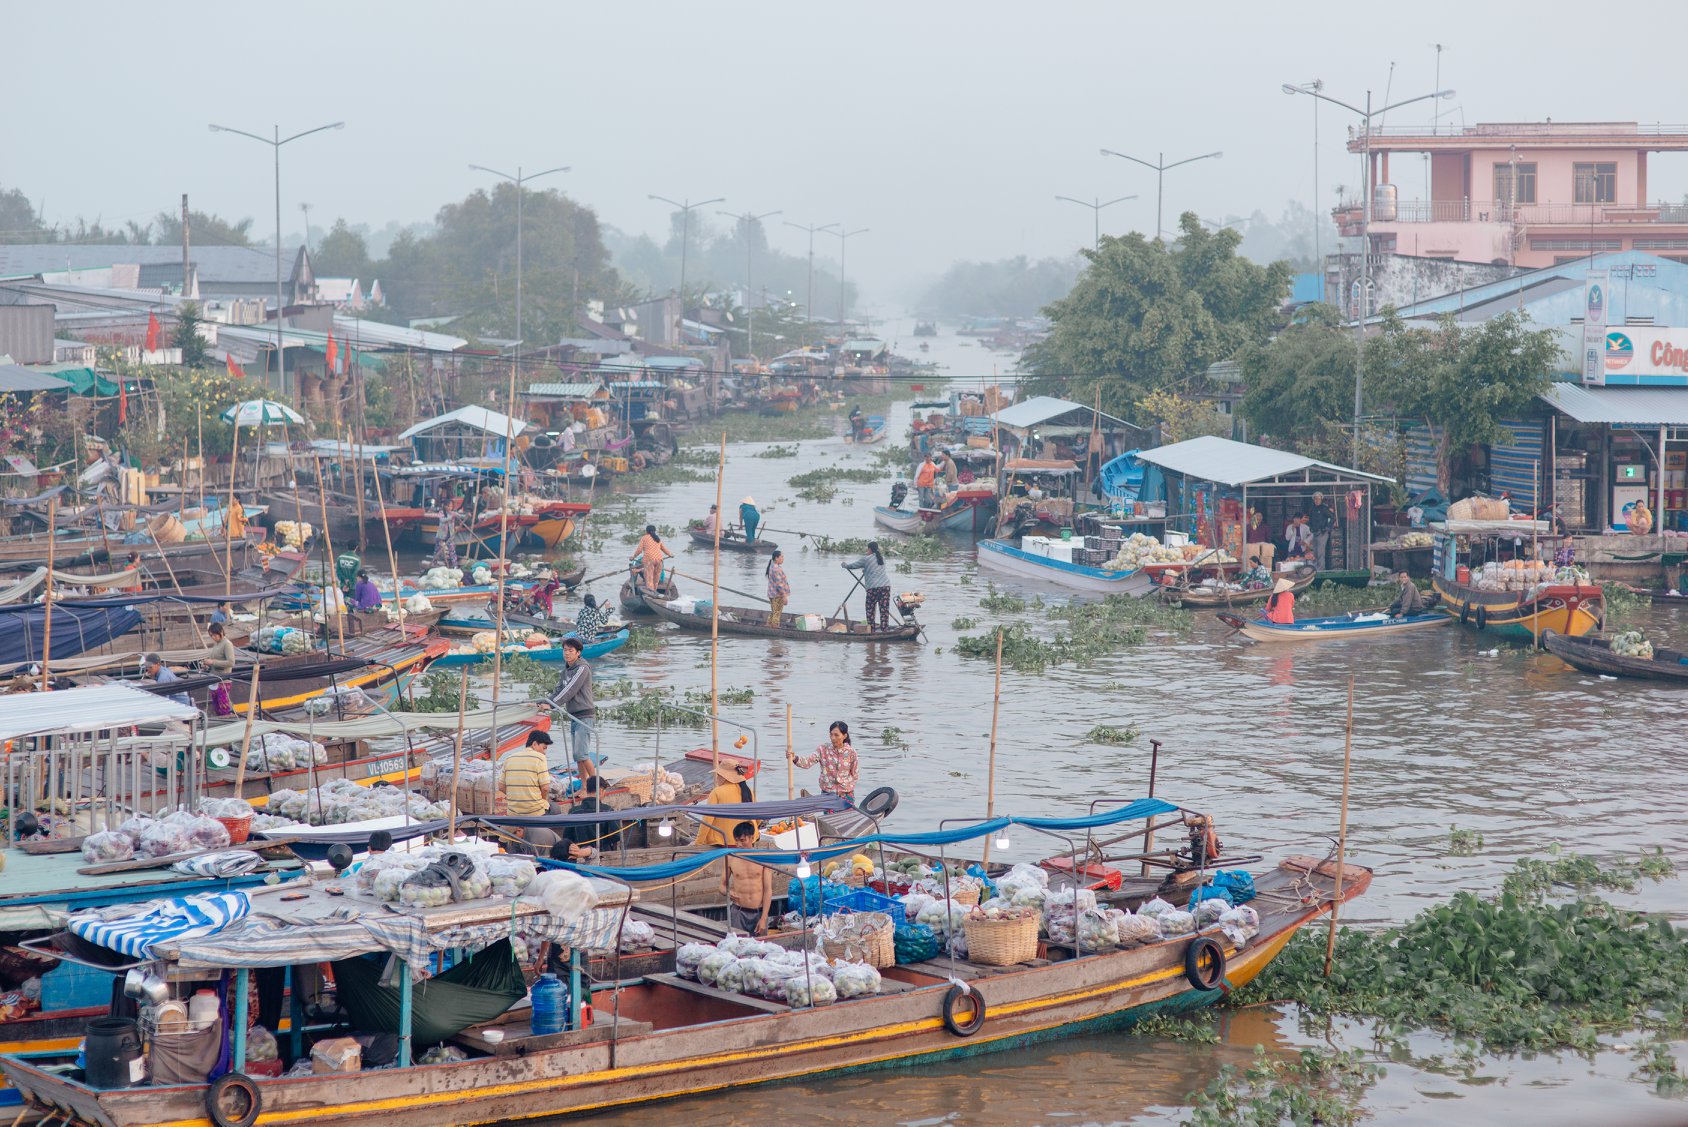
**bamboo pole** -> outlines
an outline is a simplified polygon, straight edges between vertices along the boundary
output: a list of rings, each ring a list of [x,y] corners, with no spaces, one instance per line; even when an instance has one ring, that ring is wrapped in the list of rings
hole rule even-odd
[[[1354,679],[1351,675],[1348,688],[1347,715],[1338,843],[1337,848],[1337,867],[1323,972],[1326,978],[1330,975],[1333,963],[1338,915],[1342,901],[1343,881],[1345,870],[1346,840],[1353,726]]]
[[[718,653],[720,541],[723,522],[721,508],[723,497],[726,435],[723,430],[719,448],[717,480],[717,517],[714,534],[712,582],[710,672],[712,772],[718,769],[720,756],[718,722]]]
[[[170,562],[168,554],[163,550],[163,546],[159,545],[160,550],[159,554],[173,585],[179,593],[182,589]],[[202,648],[206,647],[206,642],[197,620],[190,607],[188,611],[189,621]],[[165,634],[161,624],[160,631],[160,649],[164,648]]]
[[[794,749],[792,729],[792,707],[788,702],[785,711],[786,750],[786,761],[788,780],[788,800],[794,799]]]
[[[326,616],[328,610],[327,591],[332,588],[338,591],[336,584],[335,556],[329,525],[327,504],[320,458],[313,453],[312,458],[316,477],[323,523],[322,528],[326,553],[324,573],[324,611]],[[341,612],[334,617],[341,654],[345,653],[344,619],[348,609],[342,592],[338,604]]]
[[[228,504],[224,512],[226,548],[225,553],[225,599],[232,593],[232,565],[233,509],[235,501],[235,486],[240,434],[239,416],[237,412],[235,418],[231,457],[231,467]]]
[[[262,663],[258,662],[253,665],[253,676],[248,696],[246,718],[233,797],[243,797],[243,787],[246,770],[247,755],[251,740],[254,719],[260,709],[260,691]]]
[[[203,408],[202,404],[196,404],[197,451],[199,463],[198,484],[199,506],[201,510],[205,511],[205,491],[206,463],[203,442]]]
[[[354,447],[351,441],[351,429],[346,427],[346,442],[352,456],[353,475],[356,494],[359,529],[357,547],[360,554],[366,550],[366,533],[367,519],[362,474],[361,445]]]
[[[988,759],[987,788],[987,821],[994,817],[994,783],[1001,682],[1001,661],[1003,642],[1003,631],[1000,626],[997,632],[995,662],[995,679]],[[983,861],[987,869],[990,862],[991,835],[987,835],[983,846]]]
[[[53,597],[53,571],[55,563],[57,498],[52,498],[49,502],[48,524],[49,532],[46,576],[44,598],[44,633],[41,666],[41,692],[49,692],[49,669],[51,652]]]
[[[1145,858],[1142,863],[1140,871],[1143,876],[1149,875],[1150,867],[1147,857],[1153,850],[1155,828],[1153,817],[1147,818],[1142,849]],[[1151,739],[1151,765],[1147,797],[1154,798],[1158,769],[1158,755],[1163,743],[1157,739]]]
[[[465,722],[466,698],[469,670],[467,665],[462,668],[458,708],[458,718],[453,751],[453,772],[450,799],[448,841],[455,841],[458,813],[458,788],[461,769]],[[493,753],[496,757],[497,747],[497,728],[493,729]],[[496,790],[496,758],[493,765]]]
[[[393,579],[393,597],[397,607],[399,628],[402,637],[404,631],[405,619],[405,608],[402,593],[401,577],[396,562],[396,554],[393,547],[391,529],[385,517],[385,505],[378,468],[372,465],[372,476],[375,485],[377,508],[381,520],[389,563]]]
[[[497,714],[500,698],[503,647],[505,640],[505,601],[508,566],[508,518],[511,501],[510,478],[511,458],[515,436],[513,411],[517,373],[517,362],[513,354],[508,384],[507,417],[503,469],[503,483],[504,503],[501,509],[496,584],[492,689],[492,727],[495,755],[498,729]],[[596,744],[596,722],[592,724],[591,743]],[[569,728],[571,751],[573,744],[573,728],[571,720]]]

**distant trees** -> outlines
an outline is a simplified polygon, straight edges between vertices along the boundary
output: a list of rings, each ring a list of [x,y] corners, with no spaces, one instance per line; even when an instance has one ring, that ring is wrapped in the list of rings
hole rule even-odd
[[[1269,342],[1256,342],[1246,347],[1238,357],[1246,390],[1240,407],[1251,433],[1307,454],[1327,458],[1347,457],[1344,448],[1350,444],[1356,346],[1352,333],[1343,326],[1337,309],[1317,303],[1297,310],[1295,320]]]
[[[346,277],[363,279],[366,286],[371,278],[380,276],[371,272],[372,264],[367,244],[362,234],[350,228],[345,219],[339,218],[310,255],[314,271],[320,277]]]
[[[1028,317],[1069,293],[1085,262],[1082,257],[1029,259],[1024,255],[990,262],[959,261],[951,265],[939,279],[926,289],[917,306],[922,314],[951,318],[971,315],[1005,317]]]
[[[1279,309],[1289,293],[1290,267],[1282,261],[1264,267],[1238,255],[1240,235],[1232,230],[1206,231],[1193,212],[1180,217],[1181,236],[1175,241],[1151,240],[1140,234],[1103,238],[1100,249],[1080,251],[1087,264],[1068,295],[1044,309],[1054,324],[1050,336],[1028,349],[1022,361],[1037,392],[1063,395],[1088,403],[1099,390],[1104,409],[1134,420],[1138,402],[1155,389],[1187,394],[1197,389],[1208,365],[1232,358],[1247,345],[1265,342],[1280,320]]]
[[[189,210],[190,242],[201,245],[222,245],[249,246],[253,243],[251,230],[255,221],[249,217],[233,222],[214,214]],[[159,211],[150,227],[153,240],[159,245],[178,245],[181,240],[181,217],[179,212]]]

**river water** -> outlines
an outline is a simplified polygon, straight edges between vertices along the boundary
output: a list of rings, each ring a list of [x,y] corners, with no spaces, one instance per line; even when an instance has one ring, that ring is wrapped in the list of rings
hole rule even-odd
[[[1681,689],[1593,678],[1458,626],[1368,644],[1270,648],[1232,639],[1209,612],[1195,612],[1191,625],[1085,667],[1003,673],[996,780],[998,812],[1065,815],[1093,797],[1131,798],[1147,791],[1150,736],[1162,741],[1157,792],[1181,805],[1213,813],[1229,847],[1267,854],[1324,853],[1337,832],[1348,685],[1355,684],[1349,835],[1351,856],[1377,870],[1373,887],[1344,917],[1357,925],[1397,922],[1459,890],[1495,891],[1512,861],[1550,847],[1610,855],[1661,845],[1681,863],[1688,806]],[[930,829],[941,818],[984,814],[992,701],[992,666],[955,652],[955,617],[991,622],[970,541],[956,537],[950,556],[893,575],[894,589],[925,592],[926,645],[808,645],[723,637],[718,650],[720,687],[754,689],[752,704],[722,707],[722,717],[755,727],[769,769],[762,796],[781,791],[785,706],[792,705],[796,747],[812,749],[835,718],[849,722],[862,763],[862,791],[889,784],[902,795],[894,826]],[[1101,1034],[955,1063],[803,1085],[755,1089],[607,1116],[613,1122],[990,1124],[1171,1122],[1223,1064],[1304,1043],[1293,1017],[1263,1009],[1221,1015],[1219,1047]],[[1387,1122],[1673,1122],[1685,1119],[1684,1105],[1656,1098],[1621,1051],[1578,1056],[1487,1059],[1476,1078],[1459,1079],[1396,1062],[1365,1104]],[[787,555],[792,610],[832,613],[854,581],[837,556],[812,551],[795,532],[873,537],[872,506],[885,502],[890,482],[840,483],[835,500],[819,505],[796,499],[787,478],[818,466],[872,467],[872,448],[853,449],[834,437],[800,441],[798,458],[755,458],[770,442],[728,445],[723,507],[754,495]],[[706,690],[710,682],[709,638],[661,628],[666,642],[654,651],[599,662],[599,679]],[[633,495],[653,523],[681,528],[715,499],[712,479]],[[945,330],[930,351],[950,379],[988,378],[1009,361]],[[721,583],[761,593],[763,560],[723,557]],[[612,764],[650,757],[651,734],[605,731]],[[1688,916],[1688,880],[1647,887],[1647,905]],[[618,528],[588,560],[592,574],[621,568],[631,547]],[[1136,728],[1142,737],[1125,748],[1086,744],[1083,733],[1101,723]],[[708,580],[710,554],[685,547],[674,542],[680,572]],[[1482,834],[1473,855],[1450,855],[1451,827]],[[1652,607],[1639,620],[1668,635],[1681,610]],[[905,441],[909,402],[891,409],[889,445]],[[1025,839],[1007,852],[1030,861],[1042,854]],[[1004,618],[1052,628],[1036,610]],[[1436,1037],[1414,1040],[1425,1055],[1446,1049]],[[907,321],[886,328],[912,351]],[[595,584],[599,597],[614,597],[620,578]],[[683,591],[704,595],[707,585],[682,578]],[[665,758],[681,739],[669,731]]]

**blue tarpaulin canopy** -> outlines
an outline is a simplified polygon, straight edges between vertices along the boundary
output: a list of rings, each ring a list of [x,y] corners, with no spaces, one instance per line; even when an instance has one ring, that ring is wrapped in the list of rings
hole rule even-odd
[[[54,606],[52,612],[51,659],[73,657],[102,645],[134,629],[141,624],[142,615],[126,607],[77,608]],[[15,613],[0,615],[0,665],[42,660],[47,611],[45,606],[36,604]]]

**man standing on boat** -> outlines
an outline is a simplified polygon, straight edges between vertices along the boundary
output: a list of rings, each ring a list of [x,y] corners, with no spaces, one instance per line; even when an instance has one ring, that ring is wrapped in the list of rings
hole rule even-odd
[[[563,642],[564,666],[555,689],[541,702],[549,707],[563,710],[569,717],[571,724],[571,746],[578,773],[583,782],[596,774],[596,765],[590,750],[591,732],[596,720],[592,683],[593,679],[592,669],[582,656],[583,645],[578,637],[568,637]]]
[[[1309,514],[1309,528],[1311,529],[1313,557],[1317,569],[1324,570],[1328,568],[1328,550],[1331,533],[1336,523],[1335,511],[1322,492],[1315,492],[1312,496],[1312,507]]]
[[[720,891],[727,899],[729,930],[753,936],[766,934],[772,895],[772,869],[767,866],[735,856],[729,856],[724,867]],[[733,827],[733,844],[736,849],[752,849],[758,836],[754,822],[742,821]]]
[[[937,467],[930,454],[926,454],[918,470],[915,480],[921,508],[929,509],[936,508],[936,495],[935,484],[937,477]]]
[[[455,567],[457,563],[455,540],[457,524],[457,515],[454,510],[442,504],[437,511],[438,524],[436,529],[433,561],[437,566]]]

